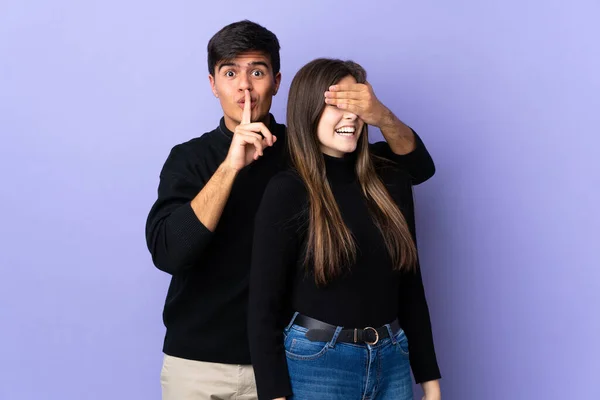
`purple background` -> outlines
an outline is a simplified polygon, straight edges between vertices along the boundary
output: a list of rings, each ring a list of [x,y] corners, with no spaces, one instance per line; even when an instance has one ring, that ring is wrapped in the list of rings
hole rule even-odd
[[[274,100],[273,113],[282,121],[289,82],[301,65],[319,56],[351,58],[365,65],[378,97],[421,134],[438,164],[437,176],[416,190],[421,258],[443,378],[444,400],[600,399],[599,294],[600,165],[599,161],[600,91],[600,4],[596,1],[526,1],[482,2],[477,0],[445,2],[351,1],[251,2],[149,1],[45,1],[3,0],[0,5],[0,158],[2,221],[0,225],[0,399],[159,399],[162,334],[161,312],[169,277],[152,266],[144,241],[144,222],[156,192],[159,170],[171,147],[215,127],[221,111],[208,86],[205,48],[209,38],[223,25],[244,18],[256,20],[275,32],[282,43],[282,90]]]

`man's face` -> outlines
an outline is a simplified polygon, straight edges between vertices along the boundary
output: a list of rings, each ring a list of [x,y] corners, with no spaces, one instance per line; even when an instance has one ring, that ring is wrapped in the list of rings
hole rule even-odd
[[[272,102],[272,97],[277,93],[281,78],[281,74],[274,75],[269,55],[259,52],[247,52],[239,55],[235,59],[218,63],[215,67],[214,76],[209,75],[209,79],[213,93],[219,100],[224,113],[225,123],[229,130],[234,131],[236,126],[240,124],[245,100],[245,89],[249,90],[251,98],[251,122],[268,122],[267,120]]]

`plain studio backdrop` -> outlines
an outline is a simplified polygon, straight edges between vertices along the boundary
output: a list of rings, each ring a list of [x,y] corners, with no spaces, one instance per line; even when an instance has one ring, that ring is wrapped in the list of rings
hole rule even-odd
[[[4,0],[0,1],[0,203],[0,400],[58,399],[160,399],[161,348],[164,332],[161,315],[169,277],[153,267],[144,239],[145,218],[156,195],[159,171],[172,146],[215,128],[222,113],[210,90],[206,61],[206,43],[223,25],[246,18],[259,22],[277,34],[282,46],[282,88],[271,111],[283,123],[288,87],[296,70],[312,59],[324,56],[355,60],[365,66],[377,96],[422,136],[435,160],[438,174],[416,189],[418,234],[423,270],[441,371],[444,400],[600,399],[599,291],[600,119],[600,4],[596,1],[343,1],[229,1],[225,2],[132,0],[75,1]]]

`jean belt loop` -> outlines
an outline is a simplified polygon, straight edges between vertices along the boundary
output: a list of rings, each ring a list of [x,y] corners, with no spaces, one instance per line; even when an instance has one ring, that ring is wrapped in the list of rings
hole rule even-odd
[[[397,342],[396,339],[395,335],[394,335],[392,330],[390,324],[385,324],[386,329],[388,330],[389,336],[393,345],[396,345]]]
[[[340,333],[343,328],[342,326],[338,326],[336,329],[332,338],[328,344],[328,345],[330,348],[334,348],[335,344]]]
[[[296,318],[299,314],[299,312],[295,312],[289,323],[286,327],[285,329],[286,331],[290,329],[294,322]]]

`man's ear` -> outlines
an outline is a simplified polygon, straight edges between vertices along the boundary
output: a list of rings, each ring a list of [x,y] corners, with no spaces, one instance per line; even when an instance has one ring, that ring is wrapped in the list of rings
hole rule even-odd
[[[275,84],[273,94],[274,97],[276,95],[279,89],[281,81],[281,72],[278,72],[274,79],[275,80]]]
[[[215,83],[215,79],[212,74],[208,74],[210,75],[208,76],[211,87],[211,89],[215,97],[219,97],[217,89]]]

